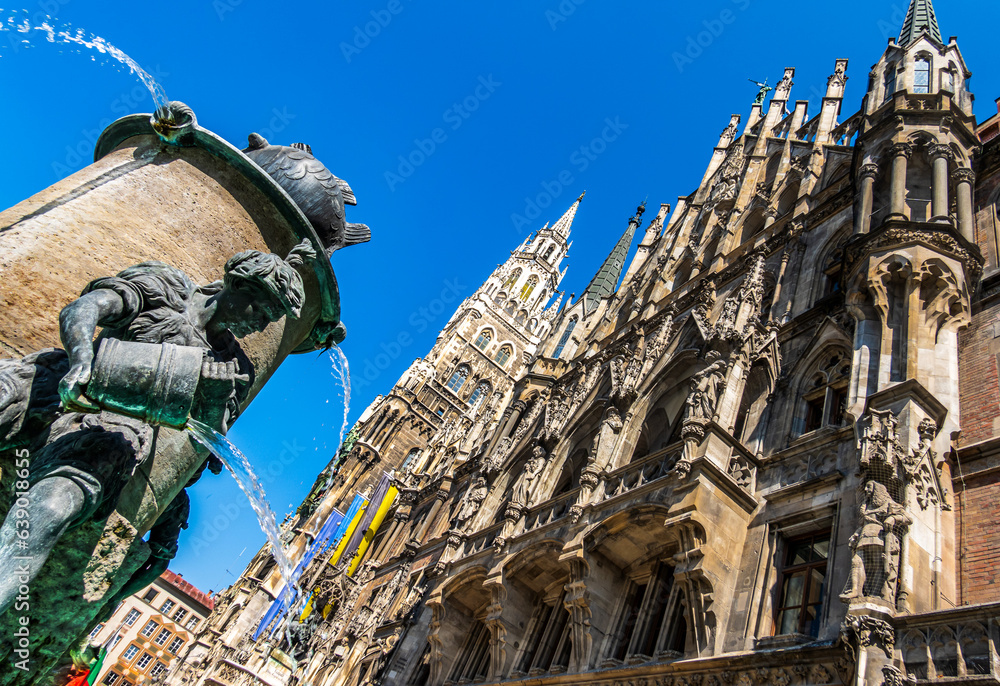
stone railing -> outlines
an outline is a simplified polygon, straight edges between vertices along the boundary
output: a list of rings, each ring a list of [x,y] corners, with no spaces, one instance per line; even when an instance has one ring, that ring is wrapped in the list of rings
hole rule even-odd
[[[554,499],[549,500],[538,506],[534,507],[528,511],[525,517],[524,529],[521,533],[528,532],[560,519],[569,513],[571,507],[576,501],[579,491],[579,487]]]
[[[465,556],[471,556],[491,546],[500,534],[503,526],[502,524],[496,524],[477,532],[468,538],[464,552]]]
[[[680,458],[682,454],[682,444],[678,443],[625,466],[608,474],[605,479],[604,501],[619,497],[631,491],[666,477]]]
[[[1000,639],[1000,602],[988,605],[966,607],[901,619],[896,631],[896,652],[903,665],[906,678],[921,683],[941,680],[951,684],[1000,684],[1000,660],[997,643]]]

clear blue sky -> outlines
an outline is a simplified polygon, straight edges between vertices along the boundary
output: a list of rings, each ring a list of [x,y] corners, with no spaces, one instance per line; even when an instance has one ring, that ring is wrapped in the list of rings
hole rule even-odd
[[[555,220],[583,189],[588,193],[575,222],[565,289],[579,294],[619,236],[637,203],[648,197],[651,210],[693,190],[731,113],[747,114],[757,90],[747,79],[778,81],[785,66],[797,67],[792,99],[810,99],[814,114],[836,58],[850,58],[843,120],[858,108],[870,68],[903,21],[907,0],[845,0],[835,6],[760,0],[708,0],[696,3],[577,0],[493,3],[366,0],[356,3],[270,3],[248,0],[153,3],[44,0],[22,7],[40,18],[47,13],[112,42],[160,79],[169,97],[192,105],[202,125],[242,147],[252,130],[277,143],[308,142],[321,160],[352,185],[360,202],[348,218],[371,225],[373,242],[337,253],[333,262],[340,282],[348,339],[343,345],[356,379],[350,414],[352,422],[377,394],[390,388],[413,359],[427,351],[460,297],[472,291],[530,230],[515,219],[548,184],[556,198],[530,228]],[[16,50],[0,32],[0,91],[4,96],[4,171],[0,207],[8,207],[88,163],[98,131],[119,115],[152,110],[134,77],[87,52],[47,44]],[[307,355],[289,359],[233,429],[231,437],[257,465],[279,519],[299,502],[336,447],[343,405],[326,357]],[[205,591],[230,584],[265,538],[229,476],[207,476],[192,490],[193,512],[173,568]],[[955,35],[973,72],[979,119],[992,115],[1000,90],[995,45],[1000,5],[939,0],[935,3],[943,35]],[[619,124],[606,146],[592,143],[607,127],[606,119]],[[564,190],[551,185],[566,170],[573,180]],[[399,350],[392,346],[402,333],[413,341]],[[411,153],[417,165],[399,167]]]

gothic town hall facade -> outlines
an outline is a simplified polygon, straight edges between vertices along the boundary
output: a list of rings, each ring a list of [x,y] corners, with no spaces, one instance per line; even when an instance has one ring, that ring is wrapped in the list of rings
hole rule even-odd
[[[723,131],[699,186],[674,205],[638,210],[612,233],[620,238],[582,296],[558,296],[573,220],[587,209],[584,198],[530,237],[456,311],[433,347],[363,414],[344,447],[284,530],[295,559],[312,552],[299,583],[309,602],[263,628],[282,583],[268,548],[261,549],[236,584],[220,594],[207,628],[167,678],[172,685],[437,686],[483,684],[676,686],[976,684],[1000,683],[1000,381],[1000,114],[978,123],[972,113],[971,74],[955,38],[944,39],[930,0],[912,0],[905,23],[870,71],[861,103],[843,102],[848,62],[834,59],[818,113],[792,98],[794,68],[742,119],[735,114]],[[340,544],[314,546],[332,513],[346,513],[358,491],[378,510],[351,561]]]

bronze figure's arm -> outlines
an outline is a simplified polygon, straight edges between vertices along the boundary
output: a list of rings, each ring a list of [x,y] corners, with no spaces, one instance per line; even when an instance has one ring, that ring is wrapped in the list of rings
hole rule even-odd
[[[98,326],[103,322],[116,320],[124,314],[125,304],[119,295],[109,289],[98,289],[82,296],[65,307],[60,313],[60,332],[62,343],[69,357],[70,369],[60,382],[59,391],[63,404],[68,410],[93,411],[99,409],[85,397],[83,390],[90,378],[94,354],[93,340]]]

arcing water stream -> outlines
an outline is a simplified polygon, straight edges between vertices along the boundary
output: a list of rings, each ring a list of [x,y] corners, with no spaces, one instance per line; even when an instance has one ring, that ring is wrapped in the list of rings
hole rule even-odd
[[[272,554],[283,578],[287,581],[293,580],[294,566],[289,559],[283,546],[275,515],[268,502],[263,488],[247,457],[223,436],[210,427],[192,418],[188,422],[188,428],[196,440],[221,460],[236,480],[240,488],[247,497],[272,548]],[[290,599],[294,583],[286,583],[285,597]]]
[[[282,542],[275,515],[268,502],[266,494],[247,457],[224,437],[203,423],[190,418],[188,427],[195,439],[219,458],[235,478],[240,488],[247,497],[272,548],[272,553],[285,584],[282,594],[283,602],[290,608],[286,616],[291,619],[297,618],[308,600],[308,594],[302,594],[298,584],[298,576],[296,566],[289,558]],[[339,453],[347,428],[351,387],[349,365],[346,357],[339,348],[335,347],[329,351],[334,377],[339,381],[344,393],[344,416],[334,457]],[[333,477],[332,473],[327,478],[326,489]]]
[[[110,58],[125,67],[141,81],[150,93],[154,103],[154,112],[168,103],[164,88],[133,59],[105,39],[80,29],[75,29],[65,22],[58,23],[47,15],[40,21],[31,17],[26,10],[5,10],[0,7],[0,35],[7,34],[0,42],[0,57],[3,57],[3,48],[8,45],[15,48],[30,48],[35,46],[31,40],[31,35],[41,35],[49,43],[65,45],[94,51],[104,57]],[[97,56],[93,54],[92,59],[97,60]]]

